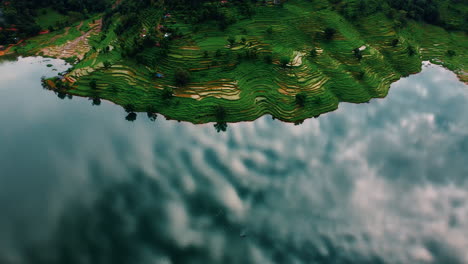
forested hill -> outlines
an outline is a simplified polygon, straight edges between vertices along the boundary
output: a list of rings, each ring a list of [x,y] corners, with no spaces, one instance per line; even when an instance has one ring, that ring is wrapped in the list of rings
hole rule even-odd
[[[0,54],[12,53],[59,58],[69,61],[74,66],[60,76],[43,82],[63,99],[65,94],[89,97],[97,104],[102,98],[123,106],[130,114],[128,119],[134,119],[136,112],[161,113],[168,118],[199,123],[214,122],[234,122],[252,120],[266,114],[285,121],[297,123],[309,118],[337,109],[339,102],[365,103],[372,99],[386,97],[390,84],[402,77],[420,71],[422,61],[431,61],[453,70],[463,81],[467,81],[467,58],[464,54],[467,46],[468,5],[462,0],[215,0],[30,0],[10,1],[0,0],[1,18],[0,44],[4,50]],[[5,47],[6,42],[19,44]]]
[[[117,10],[123,16],[135,16],[138,21],[138,12],[153,5],[159,5],[172,10],[185,11],[193,22],[202,22],[207,19],[217,20],[224,27],[235,19],[232,14],[222,12],[216,7],[221,2],[228,2],[236,4],[242,13],[247,15],[255,13],[254,4],[261,2],[271,2],[263,0],[231,0],[227,1],[193,0],[174,0],[168,1],[158,0],[125,0],[121,1],[111,0],[0,0],[0,44],[11,43],[19,39],[37,34],[41,31],[65,26],[81,19],[85,19],[91,14],[101,12],[111,13],[111,6],[119,1],[122,8]],[[468,16],[466,4],[462,4],[464,0],[330,0],[330,6],[350,20],[382,11],[389,17],[394,18],[396,23],[404,25],[408,19],[412,19],[438,25],[450,30],[460,30],[467,31],[468,23]],[[37,19],[46,8],[50,9],[70,18],[61,24],[48,25],[48,28],[43,28]]]
[[[78,20],[87,18],[91,14],[104,11],[110,8],[113,0],[0,0],[0,44],[13,43],[20,39],[38,34],[42,30],[46,30],[54,28],[61,28]],[[37,20],[42,16],[47,16],[46,12],[51,10],[67,18],[60,23],[51,25],[46,28],[41,27],[41,23]]]

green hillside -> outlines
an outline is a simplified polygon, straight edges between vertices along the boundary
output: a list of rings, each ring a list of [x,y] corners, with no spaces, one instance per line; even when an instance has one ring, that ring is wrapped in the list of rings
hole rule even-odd
[[[383,1],[365,1],[289,0],[277,5],[269,1],[200,1],[192,6],[176,1],[169,5],[161,1],[145,1],[141,4],[126,0],[114,4],[113,8],[103,13],[90,14],[88,19],[59,30],[27,40],[25,44],[16,48],[18,53],[60,57],[74,62],[74,66],[64,79],[49,80],[45,83],[57,92],[111,101],[122,106],[129,112],[161,113],[168,118],[196,123],[217,122],[233,122],[253,120],[267,114],[284,121],[299,123],[306,119],[337,109],[339,102],[365,103],[371,99],[386,97],[391,83],[402,77],[420,71],[422,61],[429,60],[453,70],[463,81],[467,81],[467,66],[466,4],[457,1],[440,1],[436,15],[432,9],[418,11],[417,6],[396,6]],[[446,2],[452,3],[442,8]]]

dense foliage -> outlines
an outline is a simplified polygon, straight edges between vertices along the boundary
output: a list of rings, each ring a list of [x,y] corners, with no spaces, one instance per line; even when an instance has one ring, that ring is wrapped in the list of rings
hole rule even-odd
[[[123,0],[116,10],[110,8],[115,0],[17,0],[13,1],[5,0],[0,0],[0,44],[11,43],[15,42],[19,39],[37,34],[41,29],[35,21],[39,8],[52,8],[62,14],[73,12],[86,18],[89,13],[104,12],[104,29],[110,25],[112,16],[116,14],[121,15],[119,33],[133,26],[138,25],[141,19],[139,12],[152,6],[178,12],[183,15],[186,22],[194,24],[214,20],[222,31],[242,17],[251,17],[255,12],[255,5],[264,4],[272,1],[248,0],[236,0],[226,1],[229,5],[237,7],[229,10],[222,8],[221,1],[205,0],[176,0],[166,1],[144,0]],[[466,6],[462,0],[329,0],[343,16],[351,20],[368,16],[376,12],[382,11],[389,17],[393,18],[398,26],[405,26],[408,19],[414,19],[441,26],[451,30],[462,30],[467,31],[468,17]],[[131,50],[129,54],[135,54]]]
[[[96,105],[99,98],[109,100],[124,107],[128,113],[127,120],[134,121],[137,112],[160,113],[171,119],[191,121],[196,123],[217,122],[217,129],[223,130],[225,122],[252,120],[266,114],[282,120],[296,123],[335,109],[340,102],[364,103],[373,98],[386,96],[390,84],[401,77],[420,71],[422,59],[439,63],[453,70],[462,78],[466,59],[462,54],[466,43],[466,3],[452,0],[411,0],[404,1],[370,0],[197,0],[111,0],[102,2],[106,7],[80,5],[66,10],[41,2],[41,8],[36,8],[38,15],[30,14],[43,29],[60,22],[62,26],[55,26],[54,31],[26,40],[12,49],[21,54],[36,54],[67,59],[75,65],[64,77],[49,85],[51,89],[69,94],[90,97]],[[65,30],[62,21],[69,21],[74,14],[81,14],[84,18],[67,23]],[[70,83],[68,87],[61,87],[61,82]],[[57,18],[50,20],[49,13]]]
[[[66,15],[71,12],[78,13],[84,18],[89,13],[101,12],[109,8],[112,0],[12,0],[0,0],[0,44],[11,43],[15,42],[19,39],[31,36],[36,34],[41,30],[40,26],[36,23],[35,19],[39,14],[39,9],[47,7],[55,10],[62,14]]]
[[[350,20],[354,20],[363,17],[368,16],[381,11],[385,13],[389,18],[393,18],[398,26],[405,26],[408,19],[413,19],[419,21],[423,21],[430,24],[438,25],[450,30],[462,30],[467,31],[468,17],[466,2],[463,3],[463,0],[330,0],[340,12],[343,15]]]

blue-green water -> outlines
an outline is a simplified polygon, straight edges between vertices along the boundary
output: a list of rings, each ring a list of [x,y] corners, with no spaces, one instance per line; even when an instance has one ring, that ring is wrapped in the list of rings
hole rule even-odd
[[[212,125],[195,125],[164,120],[160,115],[154,123],[140,113],[135,123],[126,121],[123,109],[105,101],[96,107],[86,98],[60,98],[40,86],[40,77],[53,75],[67,67],[61,61],[38,58],[21,58],[17,61],[0,62],[0,264],[123,263],[127,264],[236,263],[468,263],[468,102],[468,88],[452,73],[438,66],[425,66],[422,73],[401,80],[393,85],[387,98],[362,105],[341,104],[339,110],[305,122],[298,127],[265,117],[250,123],[230,124],[226,133],[217,133]],[[49,62],[56,66],[47,69]]]

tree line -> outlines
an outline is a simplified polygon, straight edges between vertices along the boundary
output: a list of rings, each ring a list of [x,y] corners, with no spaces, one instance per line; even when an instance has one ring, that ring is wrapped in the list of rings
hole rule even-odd
[[[66,16],[68,12],[75,12],[83,14],[85,16],[91,13],[102,12],[111,7],[112,0],[0,0],[0,29],[0,45],[3,45],[16,42],[17,40],[38,34],[41,29],[34,19],[38,16],[38,9],[47,7],[55,10]]]

